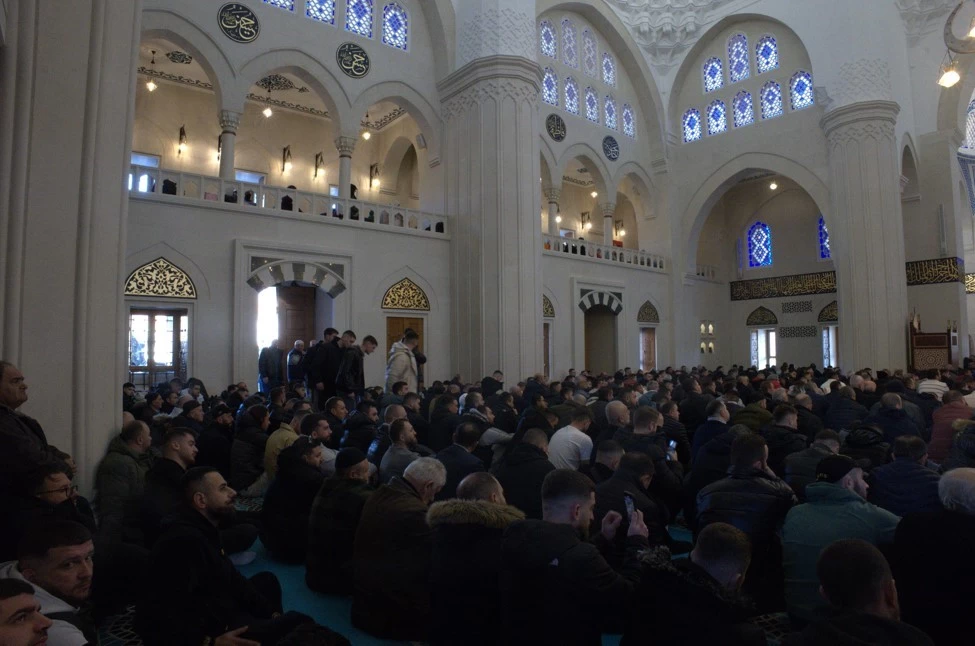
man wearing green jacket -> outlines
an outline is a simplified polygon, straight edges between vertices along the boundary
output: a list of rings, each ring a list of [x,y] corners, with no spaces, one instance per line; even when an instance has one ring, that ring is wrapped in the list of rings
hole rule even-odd
[[[105,457],[97,469],[96,478],[96,496],[95,503],[99,518],[99,538],[101,543],[111,546],[121,542],[143,543],[143,538],[139,523],[139,513],[144,491],[146,475],[152,466],[152,455],[148,450],[151,444],[150,429],[144,422],[136,420],[125,425],[119,435],[112,439]]]
[[[802,625],[815,619],[816,609],[827,605],[819,593],[816,565],[821,551],[837,540],[860,539],[875,545],[892,543],[899,517],[866,501],[868,486],[863,477],[863,471],[852,458],[842,455],[832,455],[822,459],[817,465],[816,474],[817,481],[807,486],[805,492],[807,502],[790,510],[783,526],[783,559],[787,608],[791,618]]]

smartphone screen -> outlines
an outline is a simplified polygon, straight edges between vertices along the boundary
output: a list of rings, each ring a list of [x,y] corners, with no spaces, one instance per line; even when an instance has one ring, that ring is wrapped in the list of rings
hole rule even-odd
[[[631,518],[635,510],[635,507],[633,499],[630,495],[624,495],[624,500],[628,519]]]
[[[669,442],[669,445],[670,449],[676,449],[677,445],[677,444],[676,440],[671,439]]]

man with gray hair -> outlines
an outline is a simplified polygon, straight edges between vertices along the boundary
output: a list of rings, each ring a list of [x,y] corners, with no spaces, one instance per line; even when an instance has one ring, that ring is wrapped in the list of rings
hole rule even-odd
[[[903,620],[923,630],[938,644],[966,644],[971,631],[971,619],[959,608],[970,608],[975,602],[975,590],[970,583],[975,577],[975,561],[967,557],[975,540],[975,468],[958,468],[943,474],[937,489],[944,509],[940,511],[910,514],[901,521],[895,534],[892,564],[900,597]]]
[[[804,393],[799,393],[793,399],[793,404],[797,411],[797,432],[803,435],[807,438],[807,443],[812,442],[817,433],[824,429],[823,421],[813,412],[813,401],[811,396]]]
[[[889,391],[880,398],[880,409],[870,416],[866,418],[865,423],[878,425],[884,431],[884,440],[892,446],[897,437],[904,435],[921,436],[921,430],[903,408],[903,401],[900,395]]]

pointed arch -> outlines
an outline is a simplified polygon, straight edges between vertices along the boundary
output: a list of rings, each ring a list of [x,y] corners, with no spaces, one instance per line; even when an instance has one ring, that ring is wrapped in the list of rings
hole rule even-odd
[[[426,153],[429,166],[439,162],[441,150],[441,122],[439,110],[434,109],[425,97],[403,82],[397,81],[383,81],[367,88],[358,95],[350,108],[351,118],[349,122],[356,129],[360,120],[371,105],[383,101],[389,101],[404,109],[415,122],[426,140],[427,146]],[[417,150],[418,160],[422,151]]]
[[[838,322],[838,302],[835,300],[823,307],[818,316],[818,322]]]
[[[431,307],[429,299],[424,290],[407,276],[389,287],[384,294],[381,304],[381,309],[387,309],[421,311],[430,311]]]
[[[542,299],[542,312],[543,318],[556,318],[556,311],[552,302],[547,295],[543,294]]]
[[[766,307],[760,306],[751,312],[747,317],[746,324],[748,326],[778,325],[778,321],[776,315]]]
[[[577,158],[582,160],[586,165],[593,180],[595,190],[602,196],[609,196],[610,186],[608,182],[611,176],[606,165],[602,161],[602,156],[588,144],[582,143],[576,143],[563,152],[559,160],[557,178],[561,186],[561,177],[569,172],[569,165]]]
[[[189,275],[177,266],[162,256],[139,267],[130,273],[125,282],[124,296],[143,296],[182,299],[197,299],[197,291],[195,285]]]
[[[637,319],[638,323],[645,323],[660,324],[660,316],[656,307],[652,304],[650,300],[646,300],[640,308],[637,315]]]
[[[166,242],[159,242],[129,254],[126,258],[125,266],[130,275],[139,268],[150,263],[159,258],[164,258],[189,276],[195,287],[199,299],[210,300],[210,288],[206,276],[200,267],[191,259]]]
[[[593,290],[586,293],[581,297],[578,304],[581,310],[585,312],[597,305],[604,305],[610,308],[615,315],[619,315],[623,308],[623,304],[620,295],[604,291],[597,291]]]

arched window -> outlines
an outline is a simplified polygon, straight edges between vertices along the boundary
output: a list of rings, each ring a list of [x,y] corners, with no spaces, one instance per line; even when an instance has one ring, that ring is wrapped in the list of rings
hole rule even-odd
[[[587,119],[595,123],[599,123],[599,110],[598,99],[595,91],[591,87],[587,87],[585,94],[586,110],[586,115]]]
[[[306,16],[315,20],[334,25],[335,15],[335,0],[306,0]]]
[[[778,68],[779,64],[778,53],[776,39],[770,35],[766,35],[759,40],[756,46],[756,67],[759,74]]]
[[[345,28],[347,31],[371,38],[373,33],[373,0],[348,0],[347,5]]]
[[[578,51],[575,26],[570,19],[566,18],[561,23],[563,58],[565,64],[574,68],[578,68]]]
[[[407,50],[408,46],[408,17],[404,8],[397,4],[392,3],[385,5],[383,13],[383,35],[382,39],[384,44],[403,50]]]
[[[723,67],[721,58],[712,57],[705,62],[702,69],[704,89],[705,93],[711,92],[719,89],[723,87]]]
[[[294,0],[264,0],[264,3],[284,9],[293,12],[294,10]]]
[[[748,50],[747,37],[743,34],[739,33],[731,37],[728,42],[728,59],[729,79],[731,83],[739,82],[748,78],[750,74],[749,52]]]
[[[604,121],[605,125],[610,128],[616,130],[617,128],[617,111],[615,99],[610,96],[606,96],[604,102],[604,110],[605,114]]]
[[[819,257],[824,260],[831,258],[831,254],[829,233],[823,216],[821,214],[818,221]]]
[[[734,125],[736,128],[751,125],[754,121],[754,114],[752,97],[750,93],[744,90],[739,92],[735,96],[733,105],[734,119]]]
[[[804,71],[799,71],[794,74],[790,81],[790,98],[792,110],[800,110],[813,105],[814,101],[814,95],[812,79],[811,75]]]
[[[555,31],[550,21],[545,20],[540,23],[540,48],[542,54],[554,59],[557,58],[557,41]]]
[[[588,29],[583,32],[583,54],[584,70],[587,76],[598,77],[598,58],[596,37]]]
[[[616,72],[615,63],[612,56],[608,52],[604,52],[602,60],[602,78],[605,83],[611,86],[616,86]]]
[[[966,139],[963,145],[967,148],[975,148],[975,97],[973,97],[968,104],[966,115]]]
[[[687,143],[699,140],[702,135],[701,117],[699,111],[692,108],[685,112],[682,119],[683,141]]]
[[[761,110],[763,119],[770,119],[783,115],[783,106],[781,88],[777,82],[770,81],[762,87],[761,94]]]
[[[726,107],[723,101],[715,100],[709,105],[707,110],[708,126],[708,135],[715,135],[726,131],[727,127]]]
[[[579,113],[579,100],[578,87],[576,82],[571,76],[565,79],[565,110],[571,113],[578,115]]]
[[[635,128],[635,121],[632,107],[628,104],[624,103],[622,109],[623,132],[627,137],[635,138],[636,131]]]
[[[553,69],[546,67],[544,71],[542,93],[542,97],[544,102],[554,106],[558,106],[559,90],[559,85],[558,78]]]
[[[753,268],[757,267],[772,266],[772,238],[770,229],[768,225],[759,221],[752,225],[748,231],[747,239],[748,243],[749,267]]]

